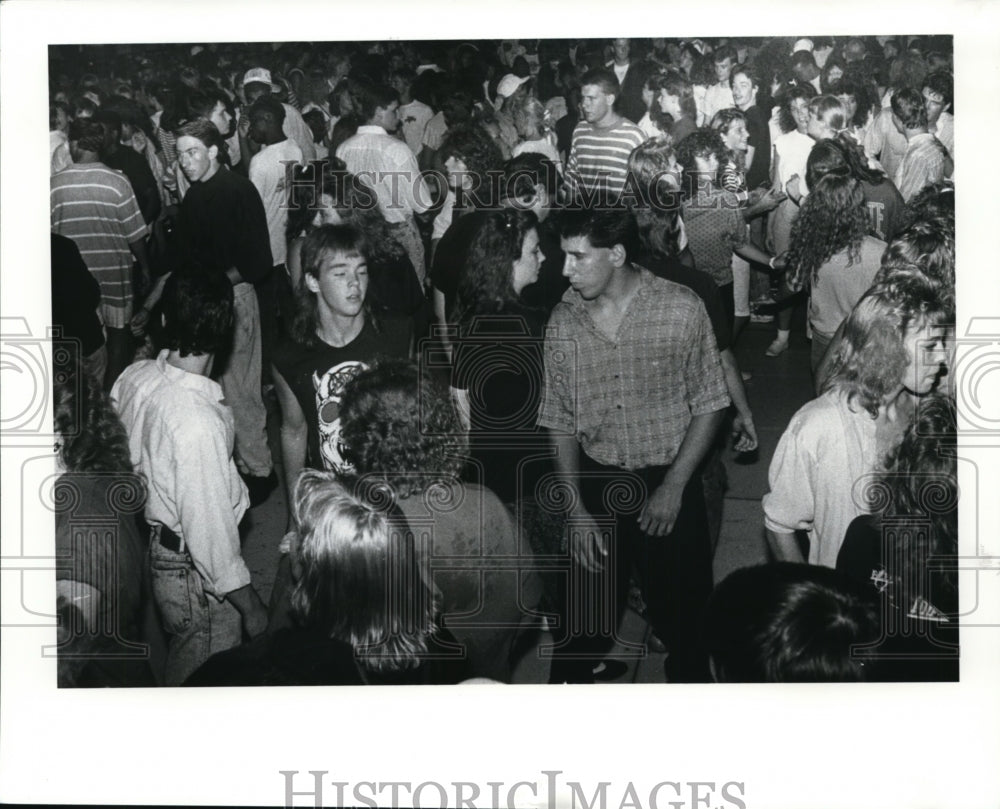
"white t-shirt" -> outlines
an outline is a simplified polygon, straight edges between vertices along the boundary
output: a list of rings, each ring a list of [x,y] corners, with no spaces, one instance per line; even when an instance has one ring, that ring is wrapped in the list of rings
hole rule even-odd
[[[285,161],[303,162],[302,152],[298,145],[289,139],[263,147],[252,159],[249,168],[249,178],[257,189],[263,202],[267,219],[273,261],[275,266],[285,263],[287,247],[285,231],[287,223],[287,190]]]

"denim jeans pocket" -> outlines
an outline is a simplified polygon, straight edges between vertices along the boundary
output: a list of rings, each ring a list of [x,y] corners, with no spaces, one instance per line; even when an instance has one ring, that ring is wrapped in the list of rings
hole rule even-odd
[[[154,543],[151,548],[150,565],[153,595],[161,616],[164,630],[169,634],[181,634],[189,628],[193,620],[192,609],[192,599],[198,595],[191,577],[198,575],[186,555],[177,554],[166,550]]]

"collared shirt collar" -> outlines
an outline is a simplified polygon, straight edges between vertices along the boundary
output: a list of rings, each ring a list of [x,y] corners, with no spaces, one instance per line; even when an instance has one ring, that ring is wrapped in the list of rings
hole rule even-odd
[[[201,393],[217,401],[223,401],[223,391],[219,384],[208,377],[186,371],[168,363],[167,360],[171,349],[162,349],[155,360],[158,370],[166,376],[171,383],[178,384]]]
[[[376,125],[360,125],[357,130],[357,134],[381,134],[385,135],[388,134],[383,127]]]

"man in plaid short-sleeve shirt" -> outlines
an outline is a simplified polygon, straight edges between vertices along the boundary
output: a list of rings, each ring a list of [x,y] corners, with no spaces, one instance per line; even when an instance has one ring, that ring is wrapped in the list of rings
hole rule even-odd
[[[709,681],[708,661],[699,643],[699,623],[712,588],[711,555],[699,469],[730,402],[711,325],[702,302],[690,289],[656,277],[628,260],[636,251],[636,222],[626,210],[564,211],[557,223],[566,260],[564,272],[572,285],[552,314],[546,339],[545,385],[538,424],[550,430],[559,477],[580,492],[570,509],[568,534],[572,562],[563,627],[566,634],[556,648],[551,681],[591,681],[593,668],[612,645],[633,564],[638,572],[651,624],[669,648],[666,676],[672,683]]]

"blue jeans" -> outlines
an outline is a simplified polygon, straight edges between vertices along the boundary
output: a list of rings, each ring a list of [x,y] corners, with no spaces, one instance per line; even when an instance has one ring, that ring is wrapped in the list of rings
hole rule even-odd
[[[213,654],[240,645],[242,638],[242,616],[228,600],[220,600],[204,591],[200,574],[195,570],[190,555],[183,551],[179,553],[163,547],[154,535],[150,544],[149,556],[153,594],[168,641],[163,684],[170,686],[179,685]]]

